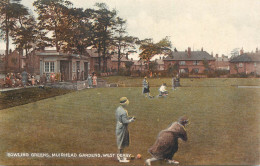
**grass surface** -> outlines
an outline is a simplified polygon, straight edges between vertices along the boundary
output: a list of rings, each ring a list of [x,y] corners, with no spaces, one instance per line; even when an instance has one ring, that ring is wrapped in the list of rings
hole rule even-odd
[[[238,86],[236,85],[245,86],[260,86],[260,79],[252,78],[181,78],[181,85],[185,87],[198,87],[202,86],[206,87],[225,86]],[[120,85],[118,86],[125,87],[141,87],[143,78],[139,77],[127,77],[117,76],[114,76],[110,77],[101,77],[109,83],[116,83]],[[146,79],[149,81],[151,87],[157,87],[165,83],[169,86],[173,85],[172,84],[172,79],[166,78],[150,78]]]
[[[31,153],[35,152],[44,153],[117,153],[115,133],[115,110],[118,105],[120,97],[125,96],[129,97],[130,103],[128,109],[129,115],[133,115],[137,118],[135,122],[129,125],[131,144],[124,152],[135,155],[139,153],[143,155],[142,160],[133,160],[127,165],[143,165],[145,159],[151,156],[147,152],[148,148],[154,143],[159,131],[166,128],[174,121],[184,114],[190,118],[191,124],[187,127],[188,137],[188,142],[179,141],[179,149],[174,158],[179,161],[183,165],[255,165],[260,164],[259,158],[260,154],[259,143],[260,139],[259,130],[260,105],[259,101],[260,89],[252,88],[239,88],[229,85],[235,83],[227,79],[228,83],[215,87],[208,87],[207,85],[218,84],[222,79],[196,79],[192,81],[192,86],[181,87],[174,91],[168,89],[170,93],[167,98],[157,98],[149,99],[142,96],[140,87],[131,87],[88,89],[59,96],[16,107],[5,109],[0,111],[0,124],[1,128],[0,133],[0,165],[7,165],[110,165],[126,165],[120,164],[113,158],[8,158],[5,152],[26,152]],[[236,79],[237,85],[254,85],[260,82],[256,79],[254,80]],[[152,95],[157,95],[158,87],[151,87]],[[128,80],[137,84],[140,79],[134,80]],[[181,83],[185,84],[189,81],[183,79]],[[160,165],[165,163],[156,162],[155,165]],[[154,86],[158,81],[154,79]]]
[[[12,90],[4,92],[0,92],[0,110],[3,109],[7,108],[21,105],[33,102],[44,99],[60,95],[63,95],[67,93],[72,92],[72,90],[61,89],[49,88],[46,87],[43,89],[36,87],[32,87],[28,88],[25,88],[16,90]]]

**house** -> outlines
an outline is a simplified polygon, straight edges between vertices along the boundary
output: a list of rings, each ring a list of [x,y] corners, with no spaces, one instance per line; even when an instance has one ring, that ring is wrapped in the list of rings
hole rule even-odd
[[[144,60],[140,60],[142,59],[138,60],[133,60],[134,63],[131,68],[132,71],[140,71],[141,72],[145,70],[145,65]]]
[[[116,70],[117,72],[118,68],[118,55],[119,54],[115,53],[111,55],[111,63],[110,67],[111,71]],[[129,60],[127,55],[123,55],[122,53],[120,60],[120,68],[124,68],[124,69],[126,68],[126,64],[127,62],[131,62],[130,58]]]
[[[180,51],[182,52],[175,51],[173,52],[165,58],[162,60],[164,60],[164,64],[165,70],[167,70],[172,66],[177,65],[177,67],[179,71],[179,73],[205,73],[203,72],[212,69],[214,70],[215,68],[215,61],[216,59],[208,53],[202,49],[201,51],[191,51],[191,50],[190,46],[187,51]]]
[[[215,59],[216,59],[215,64],[216,70],[229,70],[229,60],[228,56],[223,55],[219,57],[218,54],[216,54]]]
[[[101,70],[103,67],[103,61],[104,63],[102,55],[99,56],[98,54],[98,50],[95,48],[89,48],[86,50],[89,57],[90,57],[89,62],[90,60],[90,72],[93,73],[91,72],[95,72],[99,71],[99,61],[100,59]],[[108,70],[111,70],[112,66],[111,61],[111,59],[109,55],[106,59],[107,67]]]
[[[242,51],[240,55],[233,58],[229,61],[230,63],[230,74],[235,74],[242,73],[249,74],[253,73],[255,74],[260,75],[260,53],[257,48],[255,53],[243,53]]]
[[[163,71],[164,69],[164,61],[165,60],[161,59],[161,56],[160,59],[155,59],[155,61],[157,64],[157,71]]]
[[[38,55],[40,60],[39,65],[40,73],[41,77],[45,72],[48,80],[50,76],[52,74],[60,74],[60,80],[63,81],[79,80],[83,80],[87,79],[87,76],[90,69],[90,63],[89,59],[86,55],[70,54],[59,52],[55,50],[44,50],[46,51],[41,51],[36,53],[37,57]]]

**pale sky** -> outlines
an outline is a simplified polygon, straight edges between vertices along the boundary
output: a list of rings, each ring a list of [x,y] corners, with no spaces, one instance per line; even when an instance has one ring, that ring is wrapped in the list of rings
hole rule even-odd
[[[158,41],[166,36],[170,36],[170,39],[175,47],[180,51],[183,51],[189,47],[196,51],[202,48],[209,53],[229,55],[234,48],[243,48],[247,52],[255,51],[256,47],[260,47],[260,0],[70,0],[74,5],[75,7],[88,8],[93,8],[96,2],[105,2],[109,7],[111,9],[115,8],[119,12],[118,15],[127,20],[128,30],[129,34],[141,38],[139,39],[149,38],[153,38],[156,43]],[[35,0],[22,0],[22,4],[33,10],[32,4]],[[1,41],[0,45],[0,49],[5,49],[5,46]]]

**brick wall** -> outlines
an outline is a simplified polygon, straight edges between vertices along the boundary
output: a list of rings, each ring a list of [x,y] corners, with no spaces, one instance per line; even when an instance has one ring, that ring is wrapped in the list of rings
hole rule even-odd
[[[179,69],[188,69],[190,73],[193,69],[199,69],[199,73],[203,73],[205,69],[205,66],[203,65],[203,61],[198,61],[197,65],[194,65],[194,61],[185,61],[185,65],[179,65]],[[170,64],[171,65],[175,65],[173,64],[181,62],[179,61],[164,61],[164,66],[165,70],[168,70]],[[208,64],[209,62],[209,67],[214,70],[215,70],[216,66],[215,65],[215,61],[209,61]]]
[[[258,74],[259,76],[260,72],[260,62],[244,62],[240,63],[230,63],[230,74],[244,73],[249,74],[252,72]],[[234,69],[237,68],[234,66],[238,66],[237,67],[238,70]]]

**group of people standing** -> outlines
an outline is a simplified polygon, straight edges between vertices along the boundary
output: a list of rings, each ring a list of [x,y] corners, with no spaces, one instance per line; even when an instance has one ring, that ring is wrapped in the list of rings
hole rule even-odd
[[[4,83],[4,87],[11,88],[17,87],[28,86],[32,85],[33,86],[39,83],[40,79],[37,79],[35,75],[31,75],[31,74],[26,72],[26,71],[21,72],[23,73],[7,73],[4,80],[5,81]]]
[[[98,87],[97,86],[97,75],[93,72],[92,74],[88,74],[88,79],[87,77],[88,84],[88,88]]]

